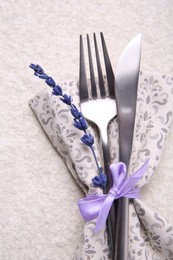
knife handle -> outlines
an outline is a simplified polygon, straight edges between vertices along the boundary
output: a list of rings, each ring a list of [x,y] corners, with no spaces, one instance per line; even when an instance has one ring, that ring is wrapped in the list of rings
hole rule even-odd
[[[115,260],[128,260],[128,248],[129,230],[129,199],[125,197],[121,197],[116,201],[117,203],[116,225],[116,230],[115,249]]]

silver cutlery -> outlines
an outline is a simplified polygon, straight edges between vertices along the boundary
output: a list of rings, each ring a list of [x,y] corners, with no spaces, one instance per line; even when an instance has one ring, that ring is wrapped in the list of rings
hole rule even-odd
[[[87,34],[87,45],[89,65],[91,84],[88,83],[85,63],[83,37],[80,35],[80,64],[79,87],[80,105],[82,113],[87,120],[94,122],[97,126],[99,130],[100,134],[100,138],[102,145],[103,156],[104,166],[104,171],[108,178],[108,188],[104,191],[105,193],[110,189],[111,185],[110,171],[109,167],[110,163],[110,156],[108,140],[108,126],[111,120],[115,117],[117,113],[116,109],[114,87],[114,76],[108,53],[103,34],[101,32],[101,43],[102,47],[105,66],[107,77],[108,87],[107,91],[105,84],[103,76],[96,35],[93,33],[95,55],[92,54],[91,42]],[[114,256],[115,234],[115,211],[112,207],[107,223],[108,235],[108,239],[111,251]],[[98,76],[95,76],[93,60],[94,55],[96,60]],[[91,90],[90,89],[89,85],[91,85]],[[98,79],[98,84],[97,81],[97,77]]]
[[[118,63],[115,76],[115,92],[117,108],[117,112],[119,131],[119,161],[124,162],[128,170],[130,159],[132,147],[134,126],[135,122],[136,107],[137,93],[139,73],[141,52],[141,33],[133,39],[129,43],[122,54]],[[124,197],[117,200],[116,232],[115,247],[115,260],[128,260],[128,243],[129,211],[129,200]]]

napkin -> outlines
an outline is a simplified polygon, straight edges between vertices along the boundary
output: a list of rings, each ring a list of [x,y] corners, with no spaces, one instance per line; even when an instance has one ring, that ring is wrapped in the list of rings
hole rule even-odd
[[[141,71],[139,79],[137,107],[134,134],[132,151],[129,169],[130,175],[142,166],[147,159],[149,159],[149,167],[141,180],[139,181],[138,186],[150,185],[149,180],[156,171],[162,152],[165,141],[172,119],[173,113],[173,79],[169,76],[145,71]],[[67,105],[60,101],[59,97],[52,95],[51,89],[47,87],[30,101],[30,105],[42,127],[59,154],[60,154],[70,172],[78,184],[86,194],[95,194],[103,192],[100,188],[93,187],[92,178],[97,175],[97,171],[93,157],[89,147],[85,146],[81,141],[82,133],[73,126],[73,119],[71,114]],[[161,216],[147,207],[141,198],[130,200],[129,207],[129,260],[160,259],[173,259],[173,227]],[[77,260],[90,259],[110,259],[106,227],[96,234],[93,233],[96,221],[92,220],[84,224],[84,229],[75,254],[73,259]],[[118,162],[119,151],[118,142],[118,126],[116,118],[110,123],[108,132],[109,136],[110,152],[112,162]],[[73,103],[79,107],[78,81],[65,80],[59,84],[65,93],[73,97]],[[93,124],[89,124],[89,132],[95,137],[94,149],[100,165],[102,165],[102,158],[98,132],[97,127]]]

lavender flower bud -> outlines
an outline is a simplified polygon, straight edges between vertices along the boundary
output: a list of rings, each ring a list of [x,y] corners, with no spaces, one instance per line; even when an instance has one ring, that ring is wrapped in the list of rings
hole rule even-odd
[[[41,67],[41,66],[33,64],[29,64],[31,65],[29,67],[34,70],[36,76],[40,75],[44,73],[44,71]]]
[[[82,117],[82,113],[80,112],[74,104],[72,104],[71,109],[71,113],[76,119],[80,119],[78,118]]]
[[[90,134],[85,134],[81,139],[82,142],[86,145],[90,147],[94,144],[94,139],[92,135]]]
[[[45,82],[51,87],[55,87],[56,85],[56,84],[52,77],[48,77]]]
[[[85,131],[88,127],[86,120],[82,117],[78,118],[80,119],[74,119],[74,125],[77,129]]]
[[[44,79],[45,79],[45,80],[49,78],[49,77],[46,73],[42,73],[44,74],[39,75],[39,78]]]
[[[100,173],[100,175],[96,176],[92,179],[92,182],[95,187],[105,188],[106,186],[107,181],[107,177],[104,173]]]
[[[53,88],[52,94],[58,96],[62,96],[62,90],[60,86],[58,85],[57,85],[54,87]]]
[[[64,97],[60,99],[66,104],[69,105],[71,105],[72,99],[72,97],[67,95],[68,94],[64,94],[63,96]]]

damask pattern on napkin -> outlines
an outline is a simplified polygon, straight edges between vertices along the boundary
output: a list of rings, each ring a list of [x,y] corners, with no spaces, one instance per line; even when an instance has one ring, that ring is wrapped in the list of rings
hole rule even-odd
[[[139,186],[145,185],[149,185],[148,181],[155,172],[159,162],[168,130],[172,120],[173,110],[173,78],[156,73],[152,74],[148,72],[141,72],[139,83],[137,109],[132,153],[129,171],[130,175],[136,170],[149,158],[150,160],[147,172],[139,183]],[[90,149],[84,145],[80,140],[82,133],[73,127],[73,119],[67,106],[60,101],[58,97],[52,95],[50,89],[45,89],[30,101],[30,105],[44,130],[50,139],[52,143],[64,160],[70,172],[83,190],[87,193],[101,193],[102,191],[98,188],[93,187],[91,180],[98,173]],[[130,200],[129,231],[129,260],[137,260],[152,259],[154,260],[173,259],[173,230],[171,225],[163,218],[151,210],[139,199]],[[107,240],[107,234],[105,228],[98,234],[93,233],[93,228],[96,222],[92,221],[85,224],[82,236],[74,258],[75,260],[92,259],[109,259],[110,257]],[[118,161],[118,127],[116,117],[110,124],[109,130],[110,150],[112,160]],[[79,105],[78,89],[76,81],[65,81],[60,84],[64,92],[72,96],[74,105]],[[91,134],[95,136],[95,142],[94,146],[100,165],[101,163],[101,158],[99,142],[99,136],[97,129],[94,125],[90,125],[89,130]]]

